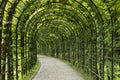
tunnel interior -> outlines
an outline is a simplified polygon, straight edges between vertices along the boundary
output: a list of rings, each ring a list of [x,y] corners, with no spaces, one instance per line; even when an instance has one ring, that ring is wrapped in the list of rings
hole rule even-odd
[[[21,76],[28,74],[37,61],[37,54],[47,55],[60,58],[66,60],[79,68],[83,69],[85,73],[93,76],[94,80],[120,80],[120,25],[119,27],[120,21],[120,1],[118,0],[62,0],[0,0],[0,44],[0,74],[2,80],[19,80]]]

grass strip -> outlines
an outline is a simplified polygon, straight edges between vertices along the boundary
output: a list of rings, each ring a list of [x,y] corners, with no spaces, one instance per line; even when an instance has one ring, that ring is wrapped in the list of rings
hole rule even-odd
[[[30,71],[29,73],[28,71],[28,74],[23,76],[23,78],[22,76],[20,80],[32,80],[33,77],[34,79],[34,77],[37,73],[40,67],[40,63],[38,59],[35,65]]]

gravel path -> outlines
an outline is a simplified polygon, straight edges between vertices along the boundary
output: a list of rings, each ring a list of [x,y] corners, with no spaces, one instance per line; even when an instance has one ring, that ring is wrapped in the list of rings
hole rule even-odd
[[[39,59],[41,63],[41,67],[38,72],[37,75],[31,80],[83,80],[83,78],[74,70],[69,66],[63,62],[57,59],[45,56],[38,55],[38,59]]]

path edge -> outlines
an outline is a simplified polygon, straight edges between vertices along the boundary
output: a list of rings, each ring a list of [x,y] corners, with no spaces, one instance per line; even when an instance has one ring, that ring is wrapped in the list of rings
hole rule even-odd
[[[37,74],[38,73],[42,66],[41,64],[40,66],[40,62],[41,63],[38,59],[40,67],[39,65],[39,67],[36,71],[31,77],[30,80],[34,80],[33,79]]]

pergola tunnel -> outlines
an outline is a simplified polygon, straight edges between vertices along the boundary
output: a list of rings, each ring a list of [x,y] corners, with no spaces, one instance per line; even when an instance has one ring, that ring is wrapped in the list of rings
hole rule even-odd
[[[0,56],[0,80],[21,80],[25,75],[29,74],[32,68],[36,65],[37,59],[37,54],[42,54],[51,56],[63,59],[71,63],[75,66],[82,69],[85,73],[92,76],[94,80],[120,80],[120,25],[120,0],[0,0]]]

